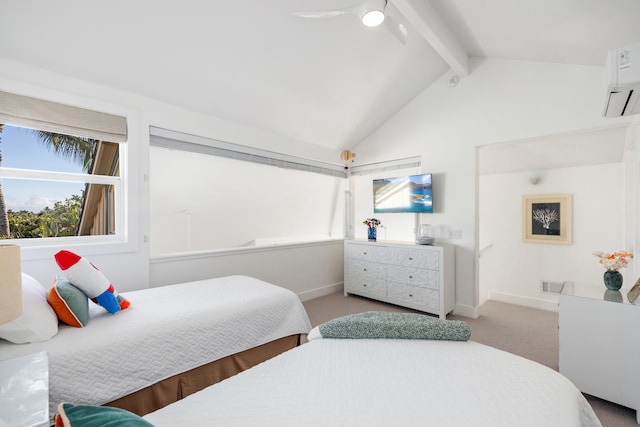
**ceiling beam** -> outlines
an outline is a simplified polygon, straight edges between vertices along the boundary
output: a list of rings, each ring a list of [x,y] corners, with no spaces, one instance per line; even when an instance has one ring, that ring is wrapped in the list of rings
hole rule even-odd
[[[469,75],[469,55],[455,35],[433,7],[429,0],[392,0],[393,3],[415,29],[434,49],[448,64],[459,77],[465,77]]]

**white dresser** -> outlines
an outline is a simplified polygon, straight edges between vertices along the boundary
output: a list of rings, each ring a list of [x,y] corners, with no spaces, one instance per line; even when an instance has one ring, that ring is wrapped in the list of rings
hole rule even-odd
[[[625,296],[628,290],[614,291],[607,291],[604,285],[598,286],[577,285],[561,292],[559,303],[559,370],[583,392],[637,410],[637,420],[640,424],[640,334],[640,306],[630,304]]]
[[[442,319],[455,308],[455,288],[454,245],[420,245],[396,242],[370,242],[362,240],[345,240],[344,285],[344,295],[354,294],[438,315]]]

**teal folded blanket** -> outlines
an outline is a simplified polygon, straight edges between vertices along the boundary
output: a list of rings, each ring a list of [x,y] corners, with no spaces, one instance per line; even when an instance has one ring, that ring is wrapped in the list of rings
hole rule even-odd
[[[331,320],[318,326],[316,333],[309,333],[309,339],[320,338],[367,339],[412,339],[435,340],[468,341],[471,335],[471,330],[467,323],[462,321],[437,319],[426,315],[411,313],[399,313],[372,311],[342,317]]]

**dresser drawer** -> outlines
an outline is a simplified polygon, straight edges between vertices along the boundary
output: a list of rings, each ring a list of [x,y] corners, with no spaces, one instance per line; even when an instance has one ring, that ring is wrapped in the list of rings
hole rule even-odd
[[[389,247],[385,252],[382,261],[388,264],[419,268],[425,268],[435,270],[439,270],[439,254],[437,251],[429,250],[408,249],[400,248],[395,248]]]
[[[439,301],[439,292],[436,290],[405,285],[398,283],[390,283],[387,290],[387,297],[392,300],[395,300],[401,303],[406,303],[417,304],[433,310],[439,310],[440,306]]]
[[[386,284],[374,281],[357,281],[355,282],[349,282],[346,286],[345,290],[349,293],[352,293],[365,296],[379,297],[386,298],[387,294],[387,289]]]
[[[386,273],[383,265],[374,262],[355,260],[348,260],[345,269],[345,287],[347,291],[356,293],[365,292],[379,296],[386,296]]]
[[[349,244],[345,246],[345,257],[349,259],[361,260],[366,261],[376,262],[381,258],[380,254],[381,252],[380,248],[370,245]]]
[[[391,265],[387,265],[387,282],[393,282],[400,283],[412,286],[439,290],[438,272],[434,270],[407,267]]]

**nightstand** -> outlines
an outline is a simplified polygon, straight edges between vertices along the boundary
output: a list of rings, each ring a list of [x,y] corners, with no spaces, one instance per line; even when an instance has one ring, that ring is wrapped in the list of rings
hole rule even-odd
[[[562,291],[559,301],[559,370],[583,392],[637,410],[637,421],[640,422],[640,365],[638,357],[640,353],[640,307],[629,303],[626,297],[627,290],[609,291],[603,286],[575,285]]]
[[[45,351],[33,354],[0,361],[0,427],[49,427],[48,392],[48,359]]]

